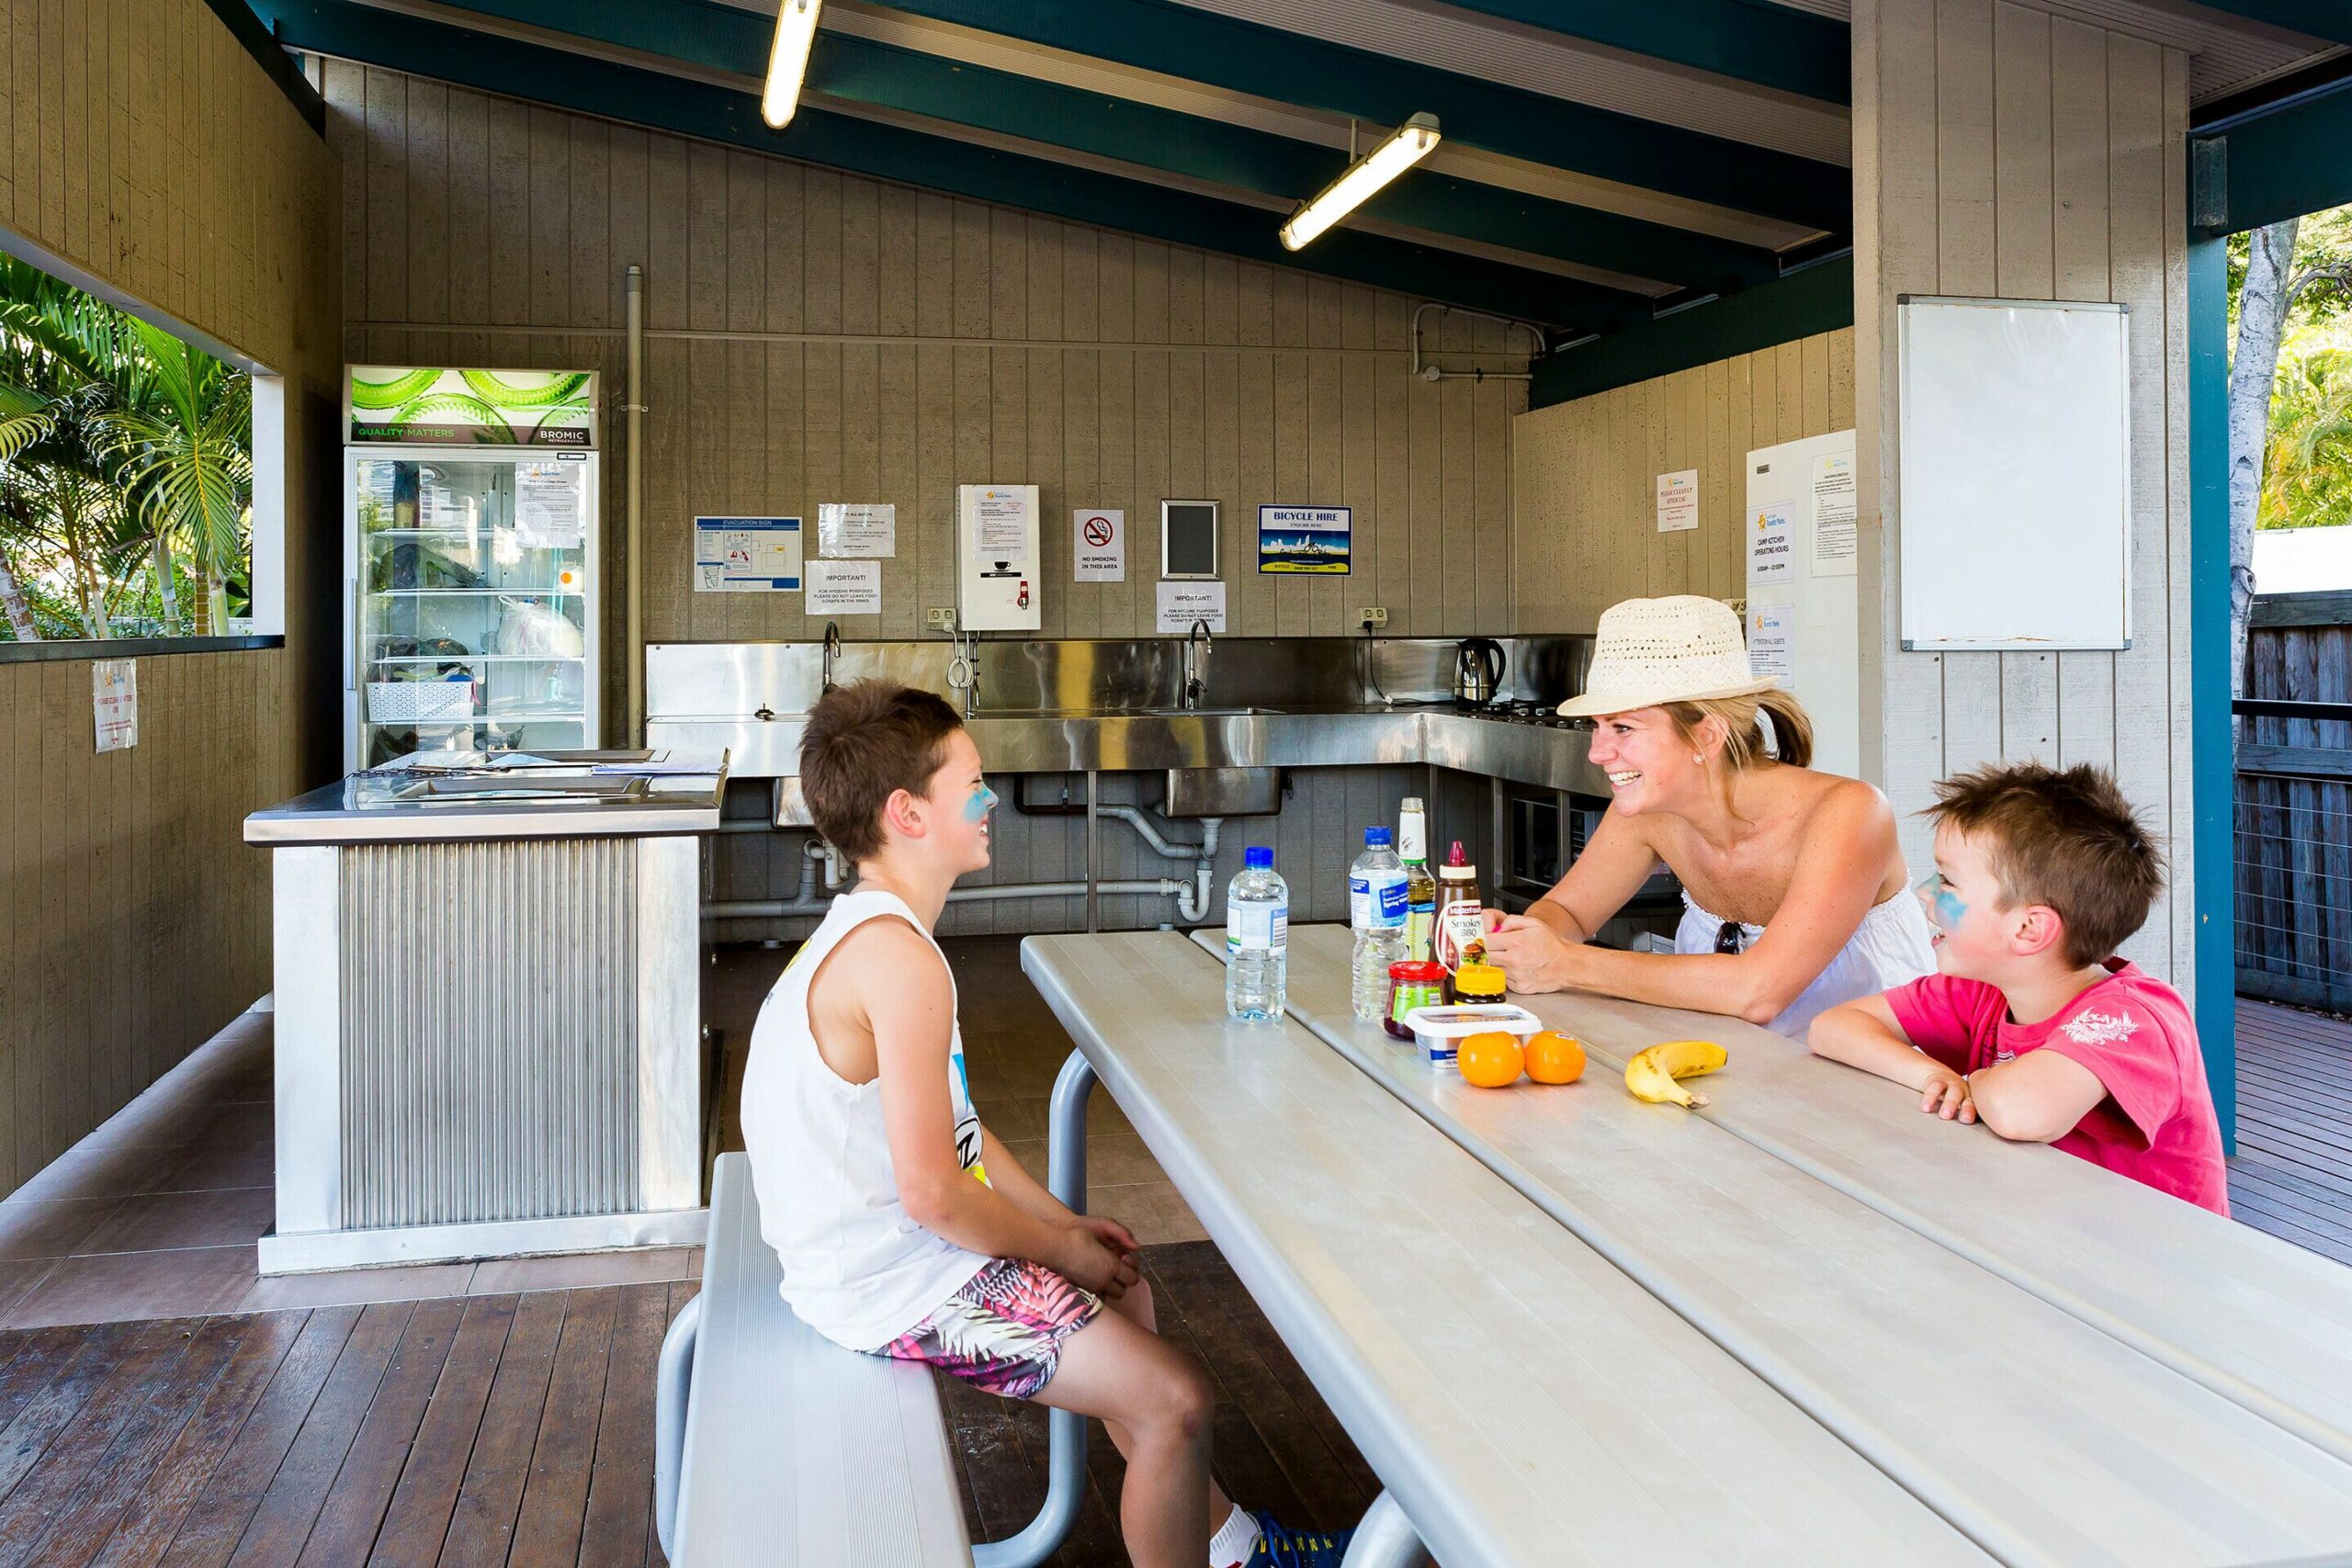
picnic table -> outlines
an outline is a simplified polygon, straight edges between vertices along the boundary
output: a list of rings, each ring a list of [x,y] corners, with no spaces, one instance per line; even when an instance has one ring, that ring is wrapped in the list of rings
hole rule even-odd
[[[1023,962],[1079,1045],[1079,1064],[1112,1092],[1381,1478],[1392,1504],[1448,1564],[1588,1560],[2256,1563],[2352,1550],[2352,1457],[2341,1326],[2352,1317],[2352,1273],[2042,1147],[2019,1148],[1917,1115],[1915,1098],[1734,1021],[1573,996],[1519,998],[1588,1043],[1593,1065],[1580,1085],[1482,1092],[1351,1015],[1344,928],[1293,931],[1288,1023],[1256,1027],[1224,1020],[1218,956],[1171,933],[1030,939]],[[1693,1033],[1721,1040],[1733,1055],[1705,1113],[1635,1102],[1614,1082],[1632,1050]],[[1663,1348],[1705,1395],[1656,1382]],[[1555,1331],[1526,1335],[1529,1312]]]

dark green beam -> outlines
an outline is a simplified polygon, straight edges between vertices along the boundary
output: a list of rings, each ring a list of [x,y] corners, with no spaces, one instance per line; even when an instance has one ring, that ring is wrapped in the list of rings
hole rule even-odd
[[[1448,139],[1543,164],[1834,231],[1850,227],[1851,179],[1839,166],[1465,76],[1157,0],[874,0],[887,7],[1272,100],[1348,115],[1385,129],[1420,110],[1436,114]],[[1676,13],[1679,7],[1648,1],[1657,10]]]
[[[2196,0],[2206,7],[2339,44],[2352,44],[2352,6],[2344,0]]]
[[[1585,344],[1557,348],[1533,364],[1530,408],[1544,407],[1854,324],[1853,263],[1849,255],[1823,263],[1770,284]]]
[[[844,35],[824,32],[812,53],[807,85],[823,96],[920,115],[1297,202],[1313,195],[1346,164],[1344,153],[1277,135]],[[1704,292],[1727,292],[1777,276],[1776,258],[1765,249],[1425,171],[1408,175],[1377,197],[1368,212],[1396,223]],[[773,28],[758,16],[728,8],[717,14],[695,0],[639,0],[619,15],[607,4],[563,0],[460,0],[473,12],[755,77],[763,72]]]
[[[1850,103],[1849,28],[1834,19],[1748,0],[1677,0],[1674,5],[1632,4],[1625,0],[1450,0],[1456,6],[1838,105]]]
[[[1377,236],[1339,231],[1295,256],[1281,248],[1272,214],[1255,209],[804,106],[785,132],[771,131],[759,118],[756,96],[341,0],[254,0],[254,7],[285,46],[372,63],[497,93],[821,164],[1534,321],[1605,330],[1646,318],[1632,299],[1540,273]],[[1564,306],[1578,292],[1602,300]]]
[[[2191,138],[2193,185],[2191,209],[2206,235],[2234,232],[2352,202],[2352,80],[2335,87],[2254,115],[2214,132]]]

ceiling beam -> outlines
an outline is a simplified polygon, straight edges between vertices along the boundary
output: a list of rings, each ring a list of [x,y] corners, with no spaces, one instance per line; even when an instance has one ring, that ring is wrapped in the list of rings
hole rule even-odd
[[[1524,160],[1836,232],[1851,222],[1851,174],[1839,166],[1454,73],[1159,0],[869,0],[873,5],[1277,101],[1301,105],[1388,128],[1420,111],[1436,113],[1446,138]]]
[[[809,62],[806,89],[826,100],[894,110],[1295,203],[1313,196],[1346,165],[1344,153],[1283,136],[842,33],[820,32]],[[1660,224],[1422,170],[1391,185],[1365,208],[1364,216],[1429,232],[1702,292],[1728,292],[1775,277],[1779,267],[1771,252]],[[756,79],[763,73],[774,27],[755,15],[675,0],[635,0],[625,16],[595,0],[447,0],[455,7]]]
[[[2195,0],[2201,6],[2335,43],[2352,45],[2352,6],[2344,0]]]
[[[1345,231],[1332,233],[1306,253],[1285,252],[1262,209],[804,105],[786,131],[771,131],[759,118],[756,93],[730,91],[701,82],[344,0],[252,0],[284,46],[371,63],[486,91],[1305,271],[1494,311],[1544,324],[1604,331],[1649,319],[1648,304],[1634,295],[1391,238]]]
[[[1834,19],[1751,0],[1676,0],[1673,5],[1628,4],[1626,0],[1447,0],[1458,7],[1815,99],[1843,105],[1851,103],[1849,28]]]

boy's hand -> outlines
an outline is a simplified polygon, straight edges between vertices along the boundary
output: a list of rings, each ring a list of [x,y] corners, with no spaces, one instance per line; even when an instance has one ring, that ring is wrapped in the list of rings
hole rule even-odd
[[[1973,1123],[1977,1120],[1970,1087],[1966,1077],[1937,1064],[1925,1085],[1920,1111],[1939,1115],[1944,1120]]]
[[[1071,1216],[1077,1227],[1091,1233],[1104,1243],[1131,1258],[1139,1253],[1139,1244],[1129,1230],[1117,1221],[1102,1216],[1078,1214]]]
[[[1117,1300],[1139,1279],[1132,1252],[1089,1224],[1085,1216],[1078,1216],[1079,1223],[1066,1229],[1061,1255],[1048,1263],[1079,1286],[1108,1300]],[[1095,1222],[1118,1231],[1123,1236],[1125,1233],[1114,1222]]]

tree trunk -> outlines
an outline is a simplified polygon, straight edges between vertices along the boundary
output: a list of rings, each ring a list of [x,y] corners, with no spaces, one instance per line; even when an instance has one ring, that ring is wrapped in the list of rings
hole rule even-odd
[[[2288,284],[2300,219],[2291,219],[2250,231],[2248,265],[2240,298],[2238,334],[2229,378],[2228,401],[2230,584],[2230,682],[2233,699],[2243,695],[2249,613],[2255,590],[2251,554],[2261,492],[2277,364],[2290,301]]]
[[[31,616],[20,584],[5,555],[0,555],[0,608],[4,608],[7,621],[16,640],[25,642],[42,640]]]
[[[160,532],[153,540],[152,556],[167,635],[180,636],[181,624],[173,559],[168,544]]]

